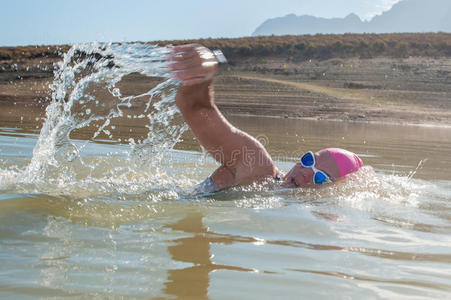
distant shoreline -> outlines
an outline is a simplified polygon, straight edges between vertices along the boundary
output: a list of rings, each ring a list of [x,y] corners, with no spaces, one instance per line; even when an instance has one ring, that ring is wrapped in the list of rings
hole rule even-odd
[[[387,125],[397,126],[418,127],[434,128],[447,129],[451,129],[451,125],[439,123],[402,123],[394,121],[370,120],[352,120],[332,119],[320,119],[308,117],[303,118],[299,118],[278,116],[268,115],[263,115],[246,113],[244,114],[231,112],[229,113],[225,113],[226,116],[239,117],[252,117],[256,118],[279,119],[302,120],[311,121],[315,121],[319,122],[323,121],[332,122],[337,122],[339,123],[346,122],[358,124],[364,124]]]
[[[451,34],[438,34],[334,35],[257,37],[233,39],[214,39],[154,42],[161,44],[175,44],[191,42],[201,43],[211,48],[221,48],[229,60],[229,65],[223,66],[215,82],[217,104],[224,113],[234,115],[254,115],[272,117],[323,120],[337,120],[353,122],[370,122],[440,126],[451,127]],[[50,95],[48,85],[53,79],[54,63],[61,60],[61,55],[70,46],[36,47],[0,47],[0,106],[9,108],[0,111],[0,117],[9,118],[13,113],[8,112],[16,103],[35,107],[35,111],[43,111],[43,105],[38,103]],[[128,91],[137,91],[152,85],[152,80],[143,76],[122,80]]]
[[[393,58],[406,58],[410,56],[425,57],[451,57],[451,33],[388,33],[386,34],[327,34],[305,35],[257,36],[234,38],[216,38],[177,40],[166,40],[142,42],[135,42],[160,45],[160,46],[193,43],[198,43],[210,48],[217,48],[222,49],[226,56],[234,61],[232,62],[240,65],[240,59],[275,57],[283,57],[292,61],[310,59],[317,59],[322,60],[334,58],[349,58],[353,57],[362,58],[388,57]],[[0,64],[8,61],[15,62],[39,58],[60,58],[63,53],[68,51],[71,45],[27,45],[29,46],[5,47],[0,47]]]

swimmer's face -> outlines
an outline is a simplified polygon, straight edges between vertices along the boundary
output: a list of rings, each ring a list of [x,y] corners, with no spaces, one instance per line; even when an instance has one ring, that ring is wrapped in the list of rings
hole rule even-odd
[[[301,163],[297,163],[286,175],[283,179],[283,186],[295,188],[300,187],[306,187],[319,186],[315,184],[314,185],[313,180],[314,172],[312,168],[307,168],[302,166]],[[326,150],[321,150],[315,153],[316,168],[324,172],[331,177],[334,181],[338,179],[340,174],[339,169],[335,161],[332,156]]]

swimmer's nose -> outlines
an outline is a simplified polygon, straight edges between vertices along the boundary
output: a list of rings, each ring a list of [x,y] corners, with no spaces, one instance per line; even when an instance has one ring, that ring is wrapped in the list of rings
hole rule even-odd
[[[286,187],[290,187],[294,188],[301,187],[306,187],[314,185],[313,182],[313,171],[310,169],[301,168],[300,170],[296,171],[293,170],[288,173],[284,178],[284,182],[283,186]]]

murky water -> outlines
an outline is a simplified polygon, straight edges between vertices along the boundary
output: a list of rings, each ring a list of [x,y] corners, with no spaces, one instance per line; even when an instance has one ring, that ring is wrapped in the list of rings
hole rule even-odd
[[[54,98],[56,115],[40,133],[26,128],[19,120],[14,126],[0,128],[0,281],[0,297],[5,298],[40,298],[73,296],[79,298],[151,298],[236,299],[363,298],[449,298],[451,294],[451,128],[440,128],[243,117],[229,117],[232,123],[255,136],[268,148],[280,169],[287,171],[302,152],[331,146],[342,147],[358,153],[366,164],[374,166],[377,176],[358,174],[337,185],[321,189],[285,189],[269,184],[238,188],[210,195],[192,195],[189,188],[203,179],[216,168],[215,163],[201,152],[188,131],[174,147],[184,128],[171,101],[174,83],[163,81],[163,88],[130,98],[118,94],[119,79],[136,70],[136,66],[119,72],[110,66],[108,70],[103,68],[73,73],[81,80],[96,73],[100,77],[80,93],[71,93],[78,88],[65,86],[75,100],[67,110],[69,97]],[[140,109],[127,108],[127,103]]]

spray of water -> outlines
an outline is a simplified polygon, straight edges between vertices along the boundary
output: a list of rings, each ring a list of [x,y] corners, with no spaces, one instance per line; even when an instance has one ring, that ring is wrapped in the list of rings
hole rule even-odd
[[[61,182],[60,186],[69,187],[75,182],[78,186],[88,183],[93,186],[98,186],[100,180],[123,182],[125,177],[129,183],[139,180],[158,180],[164,178],[164,173],[159,167],[161,161],[180,139],[186,127],[175,119],[180,116],[174,101],[178,81],[171,79],[165,59],[171,51],[170,47],[161,47],[143,44],[114,44],[92,44],[74,45],[57,65],[52,86],[52,99],[46,110],[46,118],[33,152],[32,159],[20,178],[22,183],[35,185]],[[100,172],[102,162],[94,159],[90,161],[81,158],[81,154],[86,146],[101,135],[113,139],[109,127],[114,118],[134,118],[147,119],[147,137],[138,141],[131,138],[128,141],[128,152],[115,167],[110,165],[102,168],[109,171]],[[123,96],[117,85],[124,77],[133,73],[139,73],[146,76],[162,78],[162,82],[143,94]],[[77,142],[71,139],[71,132],[90,127],[96,128],[89,141]],[[125,115],[124,109],[131,108],[137,100],[142,102],[145,98],[145,108],[134,115]],[[139,169],[146,169],[146,176],[136,175]],[[97,96],[102,93],[108,95],[107,99]],[[128,185],[127,190],[134,189]],[[103,179],[99,179],[99,173]]]

